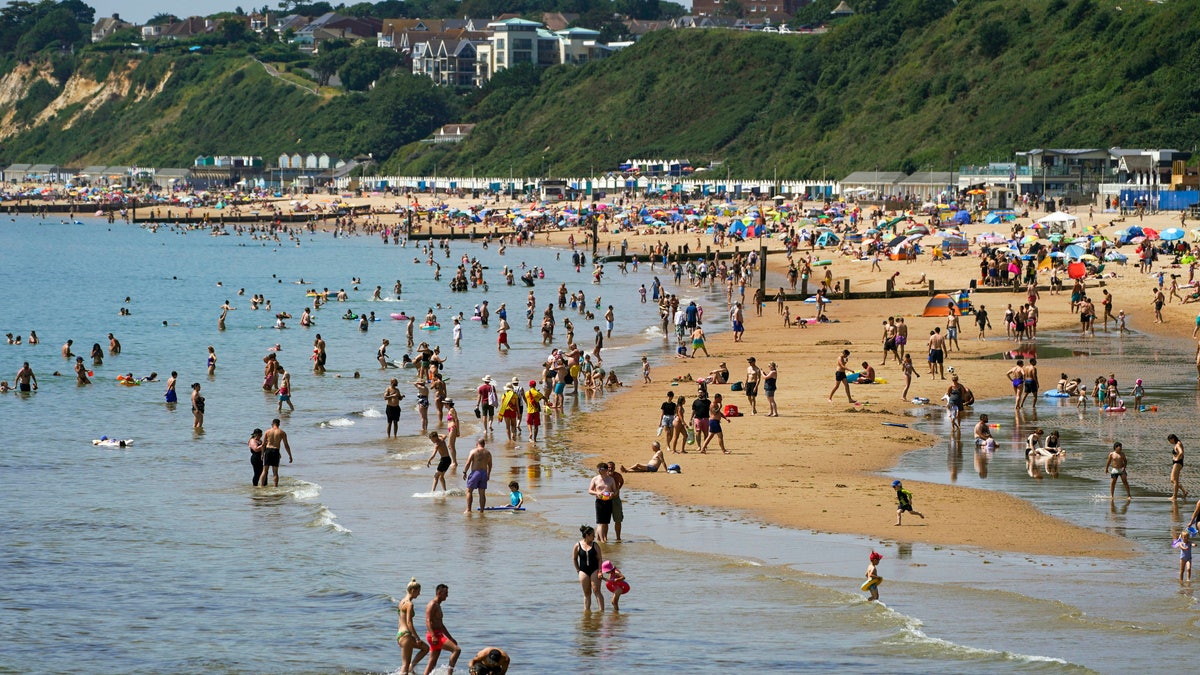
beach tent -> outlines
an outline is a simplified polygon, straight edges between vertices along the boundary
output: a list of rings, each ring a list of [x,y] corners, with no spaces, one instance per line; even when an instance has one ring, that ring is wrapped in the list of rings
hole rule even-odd
[[[839,242],[837,235],[832,232],[828,231],[820,234],[817,239],[817,245],[824,247],[824,246],[837,245]]]
[[[1087,273],[1085,264],[1081,262],[1073,262],[1068,265],[1068,274],[1070,279],[1081,279],[1085,277]]]
[[[930,299],[927,304],[922,315],[924,317],[944,317],[952,314],[961,315],[961,311],[954,300],[948,294],[937,294]]]
[[[1078,219],[1077,217],[1060,211],[1057,211],[1036,220],[1039,222],[1045,224],[1059,223],[1064,224],[1076,222]]]

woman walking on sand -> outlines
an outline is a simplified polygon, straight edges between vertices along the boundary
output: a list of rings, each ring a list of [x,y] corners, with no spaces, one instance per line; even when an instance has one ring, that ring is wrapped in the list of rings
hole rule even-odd
[[[687,433],[685,419],[685,401],[686,397],[680,396],[676,403],[676,412],[672,422],[674,433],[669,446],[672,452],[686,454]]]

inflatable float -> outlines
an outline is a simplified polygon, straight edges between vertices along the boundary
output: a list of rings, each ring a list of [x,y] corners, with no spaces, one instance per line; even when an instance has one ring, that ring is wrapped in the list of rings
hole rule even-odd
[[[100,439],[94,439],[92,442],[94,446],[111,447],[130,447],[134,442],[132,439],[116,440],[118,439],[110,439],[106,436],[104,436]]]
[[[436,330],[440,329],[440,324],[435,323],[431,324],[426,323],[421,325],[420,328],[422,330]]]
[[[819,261],[812,262],[810,266],[816,267],[823,266],[827,266],[832,264],[833,260],[817,260]]]
[[[1121,413],[1126,412],[1127,408],[1123,404],[1115,406],[1105,406],[1103,409],[1104,412],[1109,413]]]
[[[141,382],[137,379],[129,376],[123,375],[118,375],[116,378],[119,384],[126,386],[140,386]]]
[[[523,511],[527,510],[523,507],[503,506],[495,506],[491,507],[484,507],[479,509],[479,511]]]
[[[1063,391],[1055,389],[1056,390],[1050,390],[1043,393],[1042,396],[1046,397],[1055,398],[1069,398],[1073,396],[1073,395]]]
[[[884,578],[876,576],[878,577],[869,578],[861,585],[860,589],[863,591],[868,591],[872,589],[872,588],[881,584]]]
[[[606,582],[606,587],[611,593],[615,593],[619,589],[622,594],[627,594],[630,590],[629,584],[624,580],[610,581],[612,580]]]
[[[399,320],[408,320],[410,317],[403,313],[391,313],[390,315],[392,319]]]

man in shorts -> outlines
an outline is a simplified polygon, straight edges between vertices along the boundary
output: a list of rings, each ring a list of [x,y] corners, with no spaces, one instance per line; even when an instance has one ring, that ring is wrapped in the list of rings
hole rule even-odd
[[[425,673],[427,675],[433,672],[442,651],[447,650],[452,653],[448,665],[451,672],[454,668],[461,653],[461,649],[444,624],[441,604],[448,598],[448,585],[440,584],[436,587],[434,599],[429,602],[426,609],[426,619],[427,631],[426,640],[430,649],[430,654]]]
[[[541,422],[541,408],[544,395],[537,389],[535,380],[529,380],[529,388],[524,394],[526,416],[525,420],[528,434],[528,439],[533,442],[537,442],[537,437]]]
[[[37,383],[36,378],[28,362],[24,362],[22,368],[16,373],[15,380],[18,391],[24,393],[28,393],[37,389]]]
[[[278,487],[279,478],[278,473],[281,457],[280,447],[286,450],[289,457],[289,463],[293,463],[293,457],[287,435],[280,427],[280,419],[276,418],[272,422],[271,426],[263,435],[264,452],[263,461],[264,465],[262,474],[260,478],[260,484],[265,487],[268,479],[268,473],[273,471],[274,479],[274,486]]]
[[[596,541],[607,544],[607,536],[609,525],[612,520],[613,512],[612,497],[615,491],[615,482],[611,475],[607,462],[600,462],[597,466],[597,474],[591,481],[589,487],[589,493],[595,497],[595,509],[597,526],[596,531]]]
[[[1032,401],[1035,408],[1038,400],[1038,392],[1039,386],[1038,375],[1036,366],[1037,362],[1036,358],[1031,358],[1029,362],[1024,368],[1022,376],[1023,381],[1021,394],[1017,404],[1017,408],[1022,408],[1025,402],[1032,393],[1033,396]]]
[[[928,341],[928,356],[930,367],[930,375],[936,376],[940,375],[941,379],[945,380],[944,361],[944,338],[941,333],[941,328],[939,327],[933,330]]]
[[[897,356],[902,359],[904,355],[909,332],[908,326],[902,317],[896,317],[896,336],[895,341],[897,349]]]
[[[481,412],[482,423],[486,432],[492,432],[495,413],[495,404],[498,399],[491,375],[485,375],[482,379],[482,383],[477,389],[477,402],[476,406]]]
[[[467,483],[466,514],[472,513],[474,491],[478,490],[479,496],[480,510],[484,510],[486,506],[486,492],[487,484],[492,468],[492,454],[486,449],[484,438],[478,438],[475,447],[468,456],[464,466],[463,477]],[[436,661],[436,653],[433,660]]]
[[[622,542],[621,534],[623,519],[623,511],[620,491],[624,487],[625,481],[622,475],[619,471],[615,462],[608,462],[609,475],[613,478],[614,488],[611,499],[612,507],[612,518],[615,537],[615,541]]]
[[[404,397],[398,388],[398,379],[392,378],[389,385],[384,394],[385,402],[385,411],[387,423],[387,437],[398,436],[398,424],[401,412],[400,402]]]
[[[709,432],[709,421],[711,404],[708,398],[706,388],[699,388],[697,397],[693,400],[691,410],[691,420],[695,434],[695,442],[698,447],[702,446]]]
[[[749,357],[747,371],[746,379],[743,386],[746,398],[753,414],[757,414],[756,405],[756,400],[759,387],[762,377],[762,370],[757,366],[755,357]]]
[[[837,361],[835,369],[835,385],[829,394],[828,401],[832,402],[833,396],[839,388],[844,386],[848,401],[852,404],[856,403],[852,397],[850,391],[849,382],[847,379],[848,361],[851,353],[850,350],[843,350]]]

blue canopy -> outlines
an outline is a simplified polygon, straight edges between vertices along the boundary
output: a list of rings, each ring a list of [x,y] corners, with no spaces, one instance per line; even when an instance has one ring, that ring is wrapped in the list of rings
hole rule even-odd
[[[822,246],[835,245],[839,243],[837,235],[832,232],[823,232],[817,239],[817,245]]]

